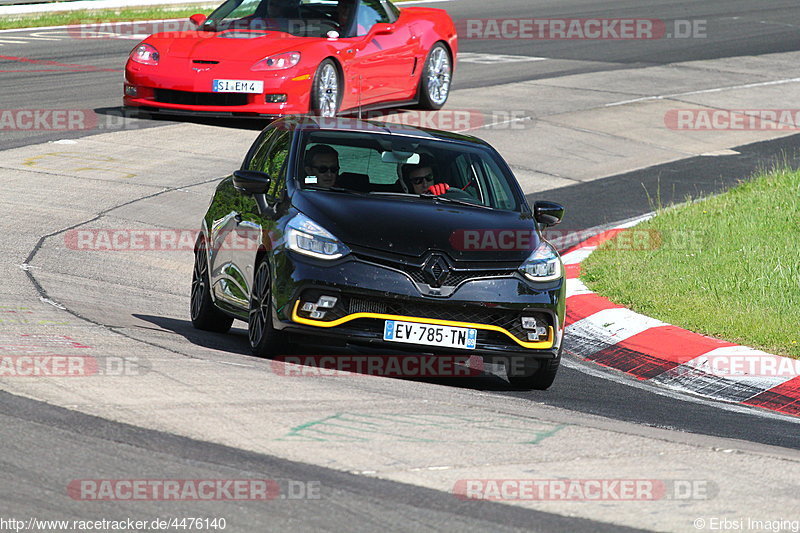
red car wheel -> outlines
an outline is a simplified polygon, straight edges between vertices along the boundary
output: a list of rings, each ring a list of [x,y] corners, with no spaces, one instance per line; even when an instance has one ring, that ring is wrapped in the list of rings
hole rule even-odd
[[[311,101],[311,110],[313,114],[325,117],[334,117],[338,114],[341,98],[341,92],[339,71],[332,59],[326,59],[319,66],[315,75],[312,88]]]

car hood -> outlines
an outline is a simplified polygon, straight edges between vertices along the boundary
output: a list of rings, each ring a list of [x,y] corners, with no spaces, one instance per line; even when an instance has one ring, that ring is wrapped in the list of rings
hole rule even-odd
[[[306,44],[313,39],[295,37],[289,34],[277,31],[266,31],[252,32],[237,30],[228,30],[217,32],[191,31],[167,34],[154,34],[145,41],[155,46],[161,54],[176,58],[187,58],[218,61],[226,60],[249,61],[255,62],[269,55],[286,51],[293,51]]]
[[[431,199],[414,197],[386,197],[313,190],[302,190],[294,193],[293,206],[348,245],[407,256],[420,257],[431,249],[447,253],[455,261],[486,261],[523,262],[538,245],[539,239],[535,223],[529,214],[448,204]]]

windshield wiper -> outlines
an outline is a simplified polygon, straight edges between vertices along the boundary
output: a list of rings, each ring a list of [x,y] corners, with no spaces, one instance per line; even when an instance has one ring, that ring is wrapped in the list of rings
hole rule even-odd
[[[387,195],[392,196],[413,197],[419,197],[420,195],[413,193],[400,192],[386,191],[371,191],[367,194],[374,195]]]

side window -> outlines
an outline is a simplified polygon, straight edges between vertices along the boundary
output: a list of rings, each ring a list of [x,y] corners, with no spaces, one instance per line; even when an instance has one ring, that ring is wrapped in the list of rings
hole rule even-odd
[[[490,193],[493,197],[495,208],[511,210],[516,209],[516,203],[512,192],[506,180],[498,176],[500,170],[495,166],[494,162],[488,159],[481,159],[477,163],[488,182]]]
[[[381,0],[382,5],[383,4],[384,8],[390,15],[395,20],[391,20],[388,22],[395,22],[400,15],[400,10],[393,4],[387,0]]]
[[[367,34],[375,23],[386,23],[390,22],[389,18],[386,13],[380,0],[360,0],[358,7],[357,20],[357,36],[363,36]]]
[[[457,169],[456,174],[462,177],[464,182],[461,188],[474,198],[482,203],[486,204],[484,197],[484,188],[482,182],[478,178],[474,169],[477,159],[469,155],[460,155],[455,159],[454,164]]]
[[[262,0],[243,0],[240,4],[233,9],[225,18],[232,19],[239,19],[254,15]]]
[[[275,139],[270,150],[267,158],[265,171],[273,180],[267,195],[276,197],[282,194],[285,189],[286,185],[285,173],[286,169],[286,162],[289,152],[291,141],[291,132],[286,131],[279,134]]]
[[[277,130],[271,129],[263,133],[262,133],[257,146],[250,160],[246,167],[246,170],[265,171],[266,159]]]

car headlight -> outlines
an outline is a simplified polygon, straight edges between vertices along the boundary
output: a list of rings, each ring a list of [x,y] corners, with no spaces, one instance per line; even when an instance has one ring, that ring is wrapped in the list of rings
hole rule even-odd
[[[331,260],[339,258],[350,253],[349,248],[321,226],[303,214],[298,214],[287,223],[285,235],[287,248],[299,253],[321,259]]]
[[[299,63],[301,55],[299,52],[286,52],[264,58],[256,63],[251,68],[252,71],[261,71],[286,69],[294,66]]]
[[[143,43],[136,47],[130,54],[130,59],[135,62],[147,65],[157,65],[160,59],[160,55],[156,48],[152,45]]]
[[[554,248],[550,244],[545,241],[541,241],[539,245],[520,267],[520,271],[529,279],[533,281],[542,282],[552,281],[558,279],[562,274],[561,260]]]

